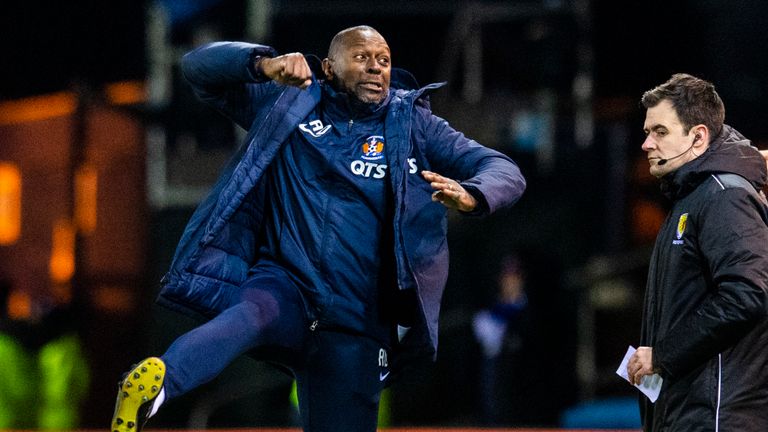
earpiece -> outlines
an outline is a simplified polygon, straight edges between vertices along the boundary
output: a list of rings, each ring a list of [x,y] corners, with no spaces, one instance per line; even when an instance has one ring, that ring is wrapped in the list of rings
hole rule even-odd
[[[694,139],[689,147],[686,151],[675,156],[670,158],[662,158],[658,160],[657,165],[660,166],[664,165],[669,161],[678,158],[682,156],[690,151],[692,151],[697,141],[700,141],[702,138],[701,134],[697,133],[696,133],[694,137]],[[695,151],[694,154],[695,156]]]

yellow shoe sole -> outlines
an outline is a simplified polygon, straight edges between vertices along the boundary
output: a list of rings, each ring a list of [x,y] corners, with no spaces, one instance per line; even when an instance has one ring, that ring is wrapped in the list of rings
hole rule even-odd
[[[160,358],[151,357],[142,361],[127,374],[120,384],[114,413],[111,425],[111,432],[139,432],[146,420],[147,409],[151,406],[150,402],[157,397],[163,384],[166,370],[164,363]]]

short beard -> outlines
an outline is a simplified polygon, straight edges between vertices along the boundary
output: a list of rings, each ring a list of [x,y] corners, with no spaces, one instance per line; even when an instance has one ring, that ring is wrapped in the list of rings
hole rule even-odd
[[[386,95],[382,95],[382,97],[376,100],[366,100],[359,98],[357,94],[347,91],[347,89],[342,86],[340,81],[338,77],[334,76],[329,82],[331,86],[336,92],[346,94],[350,104],[351,108],[355,109],[366,108],[377,105],[383,101]]]

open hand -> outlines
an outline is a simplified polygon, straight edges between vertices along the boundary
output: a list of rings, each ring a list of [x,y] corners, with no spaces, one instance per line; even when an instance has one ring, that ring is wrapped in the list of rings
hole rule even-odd
[[[432,195],[432,200],[439,202],[448,208],[455,209],[466,212],[471,212],[476,208],[477,202],[475,198],[464,189],[458,181],[445,177],[430,171],[422,171],[422,175],[430,184],[435,191]]]

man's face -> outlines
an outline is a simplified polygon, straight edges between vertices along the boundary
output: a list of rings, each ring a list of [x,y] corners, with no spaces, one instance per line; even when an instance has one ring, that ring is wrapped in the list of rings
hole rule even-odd
[[[346,93],[367,104],[379,103],[387,96],[390,84],[391,62],[389,46],[380,34],[369,31],[354,31],[346,38],[334,57],[329,60],[324,68],[327,78],[335,83],[338,90]]]
[[[642,149],[647,152],[647,156],[650,166],[650,173],[658,178],[676,170],[683,165],[697,156],[691,152],[694,139],[692,129],[686,132],[672,104],[667,100],[662,100],[658,105],[647,109],[644,130],[646,138],[642,145]],[[664,164],[658,164],[663,159],[669,160]]]

